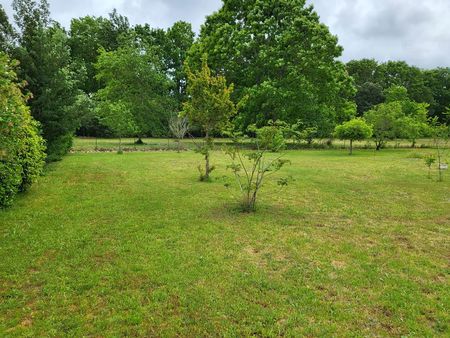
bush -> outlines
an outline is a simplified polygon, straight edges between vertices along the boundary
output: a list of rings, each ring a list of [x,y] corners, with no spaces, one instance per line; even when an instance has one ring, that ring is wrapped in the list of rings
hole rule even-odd
[[[42,172],[45,156],[45,149],[44,142],[38,131],[38,123],[33,120],[25,103],[27,98],[21,93],[21,84],[16,83],[16,75],[14,71],[15,64],[9,61],[6,55],[0,53],[0,91],[2,95],[0,102],[0,207],[4,207],[10,205],[18,192],[27,190],[35,180]]]
[[[47,152],[48,155],[46,159],[47,162],[53,162],[60,161],[68,152],[71,148],[73,143],[73,134],[67,134],[60,136],[48,143]]]

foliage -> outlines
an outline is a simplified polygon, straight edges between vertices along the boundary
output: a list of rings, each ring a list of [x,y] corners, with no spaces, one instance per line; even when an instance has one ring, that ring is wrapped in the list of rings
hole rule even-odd
[[[94,93],[101,88],[101,83],[95,78],[96,72],[94,65],[96,64],[101,49],[108,51],[116,50],[119,46],[121,36],[127,34],[130,29],[127,19],[119,15],[114,11],[108,18],[87,16],[71,20],[69,43],[71,50],[71,54],[73,58],[84,65],[87,71],[87,75],[84,80],[81,87],[86,93]]]
[[[308,147],[312,147],[311,146],[314,140],[314,138],[318,136],[318,129],[316,126],[312,127],[308,127],[304,125],[304,123],[300,120],[299,119],[296,123],[291,126],[290,134],[297,143],[304,141],[307,143]]]
[[[14,70],[16,64],[9,61],[5,54],[0,53],[0,91],[2,94],[0,97],[0,207],[4,207],[11,204],[17,192],[27,190],[42,172],[45,158],[45,149],[44,142],[38,131],[38,126],[37,121],[33,120],[26,105],[26,101],[28,97],[23,95],[21,91],[23,85],[17,82],[16,74]]]
[[[205,157],[205,167],[204,171],[199,167],[201,181],[209,180],[210,172],[214,169],[210,165],[210,151],[213,145],[213,133],[224,129],[228,124],[230,118],[236,114],[237,108],[230,98],[234,87],[233,85],[227,86],[225,76],[213,76],[208,66],[206,55],[202,56],[202,66],[200,71],[193,71],[187,66],[188,83],[187,92],[189,97],[188,101],[184,103],[183,110],[181,114],[182,117],[187,117],[191,122],[200,126],[205,134],[205,142],[203,146],[199,148],[199,152]]]
[[[134,29],[139,39],[141,39],[155,50],[163,65],[164,71],[172,81],[172,88],[174,96],[178,106],[177,109],[181,109],[183,102],[187,99],[186,94],[187,75],[184,66],[188,51],[191,47],[194,41],[195,34],[192,29],[192,25],[186,22],[178,21],[171,27],[166,30],[160,29],[152,29],[148,24],[144,25],[137,25]]]
[[[257,136],[256,140],[257,150],[249,153],[243,153],[241,145],[242,141],[240,134],[232,134],[233,145],[226,148],[226,153],[230,158],[232,163],[226,167],[232,171],[240,190],[243,195],[242,204],[242,208],[244,212],[254,212],[256,209],[256,204],[260,191],[268,177],[280,170],[285,165],[290,162],[282,158],[283,154],[279,155],[274,158],[269,158],[266,153],[283,150],[285,146],[285,142],[283,138],[283,131],[279,124],[273,123],[269,125],[255,130]],[[278,186],[284,186],[288,184],[288,179],[281,177],[278,181]]]
[[[162,70],[162,66],[153,51],[145,46],[136,46],[129,45],[118,48],[118,50],[109,52],[102,50],[96,65],[97,73],[96,78],[105,85],[97,93],[98,100],[106,104],[120,102],[121,105],[126,105],[132,116],[136,127],[136,135],[140,137],[149,136],[159,136],[167,134],[167,122],[175,104],[170,95],[170,82]]]
[[[30,103],[32,116],[41,123],[43,135],[47,142],[47,160],[58,160],[69,150],[71,142],[70,138],[79,125],[81,119],[72,107],[80,94],[79,85],[85,75],[85,68],[81,65],[73,62],[71,58],[67,35],[63,29],[56,23],[50,26],[48,3],[44,0],[37,2],[29,0],[14,0],[13,5],[16,23],[20,31],[18,40],[20,44],[13,52],[15,58],[19,60],[21,64],[19,78],[28,82],[27,89],[33,94]]]
[[[9,21],[8,17],[2,5],[0,3],[0,51],[11,52],[13,45],[16,33],[13,27]]]
[[[122,154],[122,145],[121,140],[124,136],[131,135],[135,134],[138,129],[133,115],[127,104],[120,101],[114,102],[100,102],[97,107],[97,113],[100,118],[101,123],[107,126],[114,132],[115,136],[119,136],[119,147],[118,152]]]
[[[251,125],[248,127],[248,131],[256,135],[256,140],[258,147],[273,152],[278,152],[284,150],[286,147],[285,133],[290,132],[289,126],[283,121],[275,121],[269,120],[267,125],[257,129],[256,125]]]
[[[373,129],[373,137],[376,145],[376,149],[379,150],[384,147],[386,141],[396,138],[398,134],[399,120],[402,116],[402,108],[401,103],[397,102],[392,102],[390,103],[384,103],[376,106],[364,114],[364,117],[367,122],[372,125]]]
[[[335,136],[340,139],[346,140],[350,140],[350,156],[353,152],[353,141],[358,141],[367,139],[371,137],[373,133],[372,127],[366,123],[366,121],[361,118],[355,118],[340,125],[336,127],[335,132]]]
[[[305,0],[271,0],[267,1],[251,0],[224,1],[221,9],[208,17],[201,31],[200,37],[191,50],[188,63],[191,68],[200,68],[199,60],[204,52],[208,54],[211,68],[216,72],[224,74],[229,81],[235,84],[234,102],[240,102],[241,98],[248,97],[235,121],[243,132],[251,123],[260,126],[266,125],[269,120],[283,120],[290,124],[300,119],[309,127],[320,126],[319,134],[323,136],[331,133],[344,102],[353,98],[354,90],[351,80],[346,73],[344,65],[336,59],[342,55],[342,48],[337,43],[337,38],[331,34],[326,26],[320,23],[319,17],[310,6],[305,6]]]
[[[355,81],[357,92],[355,99],[358,107],[358,116],[371,109],[384,101],[384,97],[383,93],[393,86],[398,88],[404,86],[407,90],[409,99],[415,102],[422,103],[427,103],[429,106],[429,117],[438,117],[441,122],[445,122],[444,116],[446,107],[450,104],[450,68],[438,68],[430,70],[422,70],[416,67],[408,65],[404,62],[391,61],[384,63],[378,63],[378,61],[367,59],[349,61],[346,66],[349,73]],[[405,98],[401,98],[394,101],[401,101]],[[393,98],[387,100],[389,103]]]

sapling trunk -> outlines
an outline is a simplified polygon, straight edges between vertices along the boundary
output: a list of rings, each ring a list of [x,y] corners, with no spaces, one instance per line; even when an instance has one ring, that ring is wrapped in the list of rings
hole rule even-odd
[[[353,141],[351,138],[350,143],[350,155],[354,154],[353,153]]]

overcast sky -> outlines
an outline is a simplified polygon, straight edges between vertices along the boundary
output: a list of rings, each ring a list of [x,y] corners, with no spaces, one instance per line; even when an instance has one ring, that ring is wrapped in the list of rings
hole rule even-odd
[[[343,60],[358,59],[365,57],[374,58],[381,61],[390,60],[404,60],[412,64],[425,68],[440,66],[450,66],[450,0],[308,0],[309,3],[313,3],[323,22],[327,24],[333,34],[338,35],[340,43],[344,48]],[[71,18],[87,15],[107,15],[113,8],[117,8],[120,13],[127,16],[132,24],[147,23],[154,27],[169,27],[174,21],[183,20],[191,22],[195,30],[198,31],[206,16],[219,8],[222,0],[50,0],[52,18],[68,27]],[[0,2],[6,9],[11,18],[11,0],[0,0]]]

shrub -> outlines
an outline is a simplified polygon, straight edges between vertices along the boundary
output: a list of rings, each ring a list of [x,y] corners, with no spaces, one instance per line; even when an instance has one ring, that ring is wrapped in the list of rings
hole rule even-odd
[[[27,97],[24,96],[21,91],[22,84],[16,83],[16,74],[14,71],[15,64],[8,59],[5,55],[0,53],[0,91],[2,95],[0,99],[0,207],[4,207],[10,205],[18,192],[27,190],[35,180],[42,172],[45,156],[45,149],[44,142],[38,131],[38,123],[32,118],[26,105]]]
[[[273,150],[280,151],[285,144],[283,137],[283,142],[278,138],[284,136],[279,125],[273,125],[255,129],[257,136],[257,150],[249,153],[243,153],[241,147],[242,141],[239,135],[235,134],[232,135],[233,141],[233,146],[227,148],[226,153],[233,162],[226,167],[232,171],[243,197],[242,202],[242,208],[244,212],[254,212],[256,209],[256,204],[259,193],[267,177],[278,171],[290,161],[282,159],[283,154],[272,157],[267,157],[267,152]],[[279,186],[285,186],[289,183],[287,178],[280,178],[277,182]],[[279,146],[274,148],[275,144]]]

